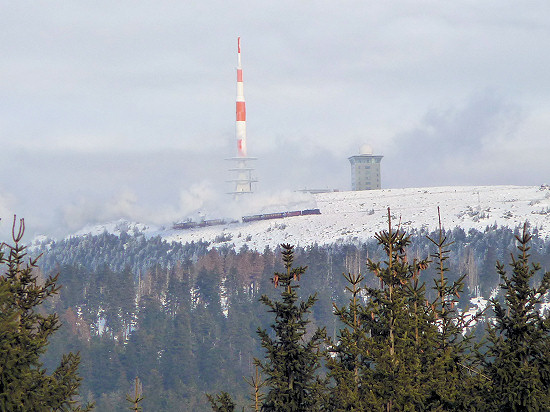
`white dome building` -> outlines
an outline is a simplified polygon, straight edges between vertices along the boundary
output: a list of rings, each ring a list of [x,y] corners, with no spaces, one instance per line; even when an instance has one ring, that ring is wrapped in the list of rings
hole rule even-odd
[[[360,147],[360,155],[371,155],[373,154],[373,150],[371,146],[367,144],[365,144]]]

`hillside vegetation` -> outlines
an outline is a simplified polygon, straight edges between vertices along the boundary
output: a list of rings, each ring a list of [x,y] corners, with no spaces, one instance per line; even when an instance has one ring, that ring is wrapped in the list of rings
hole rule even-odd
[[[49,303],[49,309],[59,314],[64,326],[54,337],[44,361],[49,368],[61,353],[80,351],[82,358],[80,373],[84,379],[80,391],[86,401],[96,401],[98,411],[116,411],[125,407],[125,393],[129,392],[137,375],[142,381],[145,398],[141,404],[145,410],[211,410],[204,393],[227,391],[238,405],[248,404],[250,388],[243,378],[255,375],[254,358],[263,359],[265,354],[257,334],[257,328],[269,330],[274,318],[259,305],[261,295],[275,301],[280,291],[272,282],[274,272],[285,272],[279,249],[266,249],[261,253],[242,247],[238,252],[228,246],[212,250],[207,243],[191,244],[169,243],[159,238],[147,238],[138,233],[118,236],[105,233],[66,240],[50,245],[41,262],[44,272],[59,272],[59,281],[63,286],[59,295]],[[334,315],[333,302],[339,309],[349,304],[349,283],[342,274],[363,274],[362,288],[380,289],[380,280],[366,263],[387,260],[385,248],[374,239],[363,244],[298,247],[293,250],[294,265],[309,267],[296,292],[299,299],[316,294],[317,301],[311,308],[307,330],[309,335],[316,327],[325,327],[328,338],[337,339],[345,322]],[[471,306],[470,298],[481,295],[487,298],[499,290],[500,277],[495,266],[497,259],[506,263],[517,242],[514,232],[506,228],[488,227],[485,232],[457,230],[442,232],[449,242],[446,277],[451,284],[464,276],[464,290],[456,298],[456,306],[465,310]],[[415,232],[403,252],[409,261],[427,258],[438,251],[426,235],[437,240],[439,233]],[[536,237],[530,243],[531,260],[542,263],[543,269],[550,267],[550,243]],[[425,298],[431,301],[438,298],[433,279],[438,277],[438,267],[432,264],[418,273],[418,284],[425,282]],[[479,339],[484,330],[487,314],[470,327]],[[536,284],[542,280],[540,271],[531,280]]]

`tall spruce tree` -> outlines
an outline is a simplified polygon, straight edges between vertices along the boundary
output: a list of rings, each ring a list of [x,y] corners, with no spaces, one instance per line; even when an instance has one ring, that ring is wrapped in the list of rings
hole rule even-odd
[[[293,247],[287,244],[282,244],[282,257],[286,271],[282,273],[275,273],[272,280],[275,286],[281,288],[281,300],[275,302],[265,295],[260,298],[261,302],[270,308],[268,312],[275,313],[275,321],[271,326],[273,330],[273,335],[262,329],[258,330],[262,345],[267,353],[265,362],[256,359],[256,363],[266,377],[265,383],[268,390],[262,406],[262,411],[293,412],[301,412],[322,410],[322,400],[324,384],[318,373],[322,356],[320,350],[326,334],[326,330],[317,328],[309,339],[306,338],[307,327],[310,322],[307,316],[316,300],[315,296],[309,296],[307,300],[299,302],[296,290],[299,286],[295,284],[306,271],[306,267],[293,267],[294,253]]]
[[[365,308],[362,302],[364,289],[360,284],[364,279],[363,275],[347,273],[343,275],[348,283],[346,289],[351,295],[349,304],[341,307],[334,305],[334,313],[345,327],[339,330],[337,343],[331,343],[327,355],[328,376],[333,382],[329,389],[328,403],[325,409],[333,411],[356,411],[369,410],[376,403],[372,389],[372,382],[366,379],[365,371],[370,369],[373,360],[367,344],[368,332],[363,326],[362,318],[365,312]]]
[[[366,288],[369,300],[362,318],[366,330],[369,336],[367,340],[367,348],[372,358],[372,367],[365,370],[365,380],[375,399],[372,409],[390,411],[409,411],[424,410],[430,391],[428,384],[431,380],[433,356],[432,342],[437,331],[433,314],[426,306],[425,287],[419,280],[419,273],[428,267],[428,259],[408,261],[406,250],[411,238],[399,229],[393,230],[390,211],[388,208],[388,230],[376,233],[375,237],[387,256],[385,262],[378,262],[368,259],[367,268],[380,280],[381,288]]]
[[[523,234],[516,236],[518,252],[517,258],[511,256],[512,275],[508,276],[502,263],[497,262],[497,270],[502,280],[501,287],[504,292],[504,303],[495,298],[490,301],[494,311],[495,321],[488,325],[488,349],[485,355],[485,373],[491,380],[491,390],[485,410],[502,411],[550,411],[550,317],[540,313],[540,304],[550,288],[550,272],[545,272],[538,286],[533,286],[535,273],[540,270],[540,266],[529,261],[529,245],[530,237],[524,224]]]
[[[13,245],[3,244],[0,250],[0,268],[4,269],[4,273],[0,277],[0,411],[78,411],[83,410],[75,401],[81,380],[77,372],[80,359],[79,355],[71,353],[64,355],[59,366],[48,376],[39,358],[46,350],[49,338],[61,326],[56,314],[43,315],[39,307],[46,300],[58,292],[59,288],[56,284],[57,276],[50,277],[42,284],[38,281],[35,270],[37,262],[36,258],[25,263],[26,249],[21,243],[25,227],[22,218],[17,231],[15,217],[12,230]],[[92,406],[88,405],[83,409],[90,410]]]
[[[435,299],[428,305],[434,313],[438,332],[434,335],[435,339],[432,344],[434,349],[432,382],[427,383],[430,387],[430,392],[426,406],[428,410],[462,411],[475,409],[479,404],[480,389],[487,383],[486,378],[479,370],[479,364],[470,356],[472,352],[471,343],[473,334],[467,332],[478,319],[482,312],[472,316],[468,316],[458,309],[458,303],[464,288],[465,274],[452,282],[447,277],[449,270],[447,265],[449,248],[452,244],[447,238],[442,227],[440,213],[438,207],[439,227],[438,236],[433,238],[428,236],[428,240],[436,247],[436,251],[431,256],[436,272],[433,289],[435,293]]]

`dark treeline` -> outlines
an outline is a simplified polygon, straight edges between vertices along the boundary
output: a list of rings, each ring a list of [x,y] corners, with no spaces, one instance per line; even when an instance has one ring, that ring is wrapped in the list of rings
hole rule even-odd
[[[93,271],[106,264],[114,271],[120,271],[129,267],[134,274],[155,265],[167,267],[188,260],[194,260],[208,252],[210,244],[206,242],[193,242],[184,244],[176,242],[169,243],[158,237],[147,238],[139,232],[130,233],[123,231],[119,236],[105,232],[99,235],[87,235],[69,238],[58,242],[54,241],[47,241],[35,248],[35,254],[45,252],[40,261],[41,268],[46,272],[54,271],[58,265],[67,265],[83,267]]]
[[[44,360],[46,367],[53,367],[60,354],[79,351],[82,359],[79,371],[83,378],[80,393],[86,401],[95,401],[97,410],[116,411],[126,409],[125,394],[131,390],[136,375],[142,380],[145,398],[141,404],[146,411],[211,410],[204,393],[229,392],[238,405],[247,405],[251,388],[243,378],[255,375],[253,357],[262,359],[265,354],[257,334],[257,328],[269,329],[273,319],[257,300],[263,295],[275,300],[280,292],[272,283],[273,273],[284,271],[279,250],[265,250],[261,253],[244,248],[237,252],[229,246],[211,250],[206,243],[182,245],[163,241],[159,238],[147,239],[139,234],[103,235],[69,239],[49,245],[39,263],[45,273],[59,272],[60,293],[48,302],[48,311],[57,311],[64,326],[54,335]],[[365,244],[298,247],[294,253],[294,265],[308,266],[307,275],[297,292],[300,297],[316,294],[318,301],[312,306],[308,331],[325,326],[329,337],[337,337],[343,323],[334,314],[333,302],[339,308],[349,303],[348,283],[342,273],[364,274],[364,288],[379,288],[381,280],[367,269],[367,260],[382,261],[385,257],[384,249],[374,240]],[[489,227],[485,232],[454,230],[445,233],[451,243],[447,276],[452,283],[466,273],[464,290],[457,305],[466,308],[470,297],[479,294],[488,297],[501,281],[495,267],[496,260],[507,261],[517,245],[513,230]],[[409,260],[426,258],[435,252],[434,246],[426,237],[427,233],[414,233],[406,250]],[[541,263],[543,269],[550,267],[550,244],[536,237],[530,242],[532,260]],[[427,282],[426,297],[433,300],[437,292],[431,287],[438,270],[432,265],[420,273],[420,281]]]

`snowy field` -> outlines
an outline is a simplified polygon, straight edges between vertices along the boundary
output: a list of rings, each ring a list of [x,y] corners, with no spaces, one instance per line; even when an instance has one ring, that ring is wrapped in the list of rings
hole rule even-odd
[[[283,242],[303,246],[314,244],[355,243],[372,238],[374,233],[387,228],[387,207],[391,209],[394,225],[400,224],[405,230],[425,228],[431,230],[438,228],[437,206],[441,209],[442,225],[448,230],[458,226],[466,230],[472,228],[483,231],[487,226],[496,225],[514,228],[522,225],[526,221],[539,229],[539,235],[545,237],[550,236],[550,185],[537,186],[495,186],[388,189],[368,191],[323,193],[314,195],[316,207],[320,209],[321,215],[302,216],[246,223],[235,223],[218,226],[183,230],[165,229],[140,224],[121,221],[108,224],[85,228],[76,234],[109,232],[114,233],[135,228],[149,236],[159,235],[168,241],[188,242],[201,240],[211,242],[212,246],[233,245],[238,249],[245,244],[252,249],[262,250],[267,246],[275,246]]]

